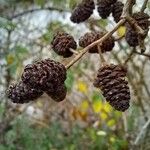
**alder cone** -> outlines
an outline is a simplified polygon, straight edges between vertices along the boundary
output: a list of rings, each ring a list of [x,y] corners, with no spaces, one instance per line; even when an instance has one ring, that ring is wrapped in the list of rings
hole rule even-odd
[[[127,42],[131,47],[135,47],[139,45],[138,39],[138,35],[137,32],[130,27],[129,26],[126,30],[125,38]]]
[[[58,86],[53,88],[53,91],[49,90],[51,91],[46,91],[46,92],[54,101],[59,102],[63,101],[65,98],[67,93],[67,89],[65,85],[66,84],[61,84],[63,85],[58,85]]]
[[[116,2],[116,3],[112,5],[112,15],[114,19],[114,20],[117,24],[120,20],[121,15],[122,15],[124,4],[121,2],[120,1]]]
[[[128,109],[129,108],[130,96],[130,92],[129,88],[128,83],[125,79],[127,72],[126,68],[123,67],[118,65],[110,64],[112,65],[106,65],[100,68],[98,72],[97,76],[94,82],[94,86],[101,89],[100,90],[103,92],[104,97],[105,97],[107,102],[109,102],[109,104],[117,110],[120,111],[124,111]]]
[[[83,47],[84,48],[86,47],[95,41],[103,37],[105,34],[104,32],[89,32],[87,33],[81,37],[80,36],[79,42],[79,46]],[[102,53],[109,51],[111,51],[113,48],[115,44],[114,39],[111,35],[108,39],[103,42],[100,46]],[[89,53],[98,53],[98,50],[97,46],[92,47],[89,51]]]
[[[113,4],[118,0],[98,0],[97,4],[98,6],[98,12],[100,16],[104,19],[105,19],[109,16],[112,11],[112,4]]]
[[[75,23],[80,23],[85,21],[92,15],[94,8],[95,10],[95,5],[93,0],[83,0],[80,4],[79,3],[73,11],[71,15],[70,20]]]
[[[43,93],[42,91],[38,89],[32,88],[28,86],[21,81],[19,83],[10,85],[6,93],[7,93],[8,98],[10,98],[13,103],[21,103],[19,104],[27,103],[36,99],[42,95]]]
[[[138,25],[144,30],[145,30],[145,34],[146,33],[143,37],[139,37],[143,40],[146,38],[149,28],[149,16],[148,14],[139,12],[140,13],[134,13],[132,17],[136,20]],[[135,47],[139,45],[139,41],[138,38],[139,36],[134,27],[130,25],[127,23],[126,24],[126,29],[127,27],[125,38],[127,42],[130,46]]]
[[[27,65],[24,70],[23,74],[22,75],[22,81],[26,84],[27,84],[31,87],[40,89],[44,91],[51,90],[53,90],[53,87],[58,85],[63,84],[66,78],[66,69],[64,65],[60,63],[53,60],[47,59],[44,60],[35,62],[35,63]]]
[[[70,57],[74,54],[70,51],[70,49],[74,49],[74,51],[77,47],[77,45],[73,37],[70,35],[66,33],[62,32],[57,32],[54,36],[54,37],[51,43],[52,45],[53,50],[59,55],[63,56],[65,58]]]
[[[138,13],[134,13],[132,17],[137,21],[137,23],[143,30],[147,30],[149,27],[149,22],[150,24],[149,20],[150,16],[148,14],[141,12],[136,12]]]

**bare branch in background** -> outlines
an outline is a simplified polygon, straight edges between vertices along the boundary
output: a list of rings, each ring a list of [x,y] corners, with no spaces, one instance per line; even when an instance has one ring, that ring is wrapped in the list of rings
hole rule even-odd
[[[26,10],[21,13],[14,15],[8,18],[11,19],[16,19],[17,18],[28,14],[31,13],[44,10],[51,11],[65,12],[63,11],[68,12],[70,11],[65,9],[53,7],[46,7],[44,8],[39,8],[28,10]]]
[[[145,10],[147,6],[148,0],[144,0],[144,2],[141,9],[141,12],[145,12],[143,11]]]
[[[148,128],[150,125],[150,117],[149,120],[145,123],[140,132],[135,140],[134,145],[138,145],[141,139],[142,137],[143,139],[143,137],[148,129]]]

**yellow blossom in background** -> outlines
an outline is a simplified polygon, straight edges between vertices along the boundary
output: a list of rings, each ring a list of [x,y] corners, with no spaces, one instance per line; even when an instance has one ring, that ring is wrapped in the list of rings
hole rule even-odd
[[[125,26],[121,26],[117,31],[117,33],[119,37],[123,37],[125,35],[126,31],[126,27]]]
[[[105,112],[101,112],[103,113],[100,113],[100,117],[102,120],[106,120],[108,117],[108,116]]]
[[[81,111],[87,111],[89,107],[89,105],[88,100],[83,100],[80,105],[79,108]]]
[[[109,127],[113,127],[116,123],[117,122],[113,119],[110,119],[107,123],[108,128]]]
[[[109,103],[105,103],[103,107],[104,111],[108,113],[110,113],[112,110],[112,108]]]
[[[83,93],[87,93],[88,89],[87,84],[86,83],[82,81],[78,81],[77,86],[78,90]]]
[[[92,105],[94,112],[97,113],[101,112],[102,108],[103,108],[103,104],[101,100],[96,100],[98,101],[94,101]]]
[[[7,61],[8,66],[9,65],[13,64],[15,59],[14,55],[10,54],[6,56],[8,57],[6,59]]]
[[[113,137],[110,137],[110,142],[114,143],[116,141],[115,137],[111,136]]]

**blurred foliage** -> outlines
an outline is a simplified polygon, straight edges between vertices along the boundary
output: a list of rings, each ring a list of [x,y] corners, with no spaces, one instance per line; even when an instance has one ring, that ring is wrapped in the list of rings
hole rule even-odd
[[[137,57],[130,60],[129,65],[129,80],[132,90],[132,105],[127,113],[121,113],[113,109],[105,100],[101,93],[93,87],[92,82],[98,67],[99,67],[99,56],[91,55],[84,58],[72,68],[67,71],[67,80],[65,81],[68,91],[66,101],[59,104],[52,103],[50,99],[45,95],[35,102],[28,105],[16,105],[10,104],[4,94],[9,84],[15,80],[19,81],[24,65],[37,60],[49,57],[49,58],[58,60],[65,64],[71,60],[62,59],[53,52],[50,45],[54,33],[60,30],[68,32],[76,38],[80,36],[88,30],[97,29],[101,31],[109,29],[113,24],[111,19],[109,20],[90,18],[92,19],[80,25],[71,24],[68,19],[72,10],[80,0],[0,0],[0,72],[1,76],[0,81],[0,150],[126,150],[130,149],[146,118],[147,114],[149,115],[149,105],[150,107],[149,97],[150,93],[147,84],[150,81],[145,77],[148,70],[145,66],[149,64],[148,59],[143,59],[143,57]],[[116,44],[114,50],[115,54],[109,55],[105,55],[106,59],[110,62],[120,63],[127,57],[131,50],[124,40],[122,40]],[[125,35],[125,27],[123,26],[117,30],[116,35],[118,39]],[[132,149],[149,150],[142,147],[146,145],[147,140],[143,140],[145,141],[137,148]],[[147,38],[147,45],[148,49],[147,53],[149,53],[149,38]],[[148,4],[148,8],[150,8],[150,1]],[[48,10],[49,7],[55,10]],[[140,9],[137,4],[136,9]],[[41,19],[42,14],[44,19]]]
[[[7,132],[5,136],[6,141],[6,145],[4,144],[0,145],[0,149],[3,150],[14,150],[18,149],[39,150],[46,150],[50,149],[61,150],[74,150],[78,149],[82,150],[87,149],[94,150],[101,149],[118,150],[122,149],[126,150],[128,145],[127,142],[110,132],[99,130],[92,128],[81,129],[78,125],[73,126],[69,134],[65,133],[65,131],[62,126],[60,122],[56,122],[52,123],[49,127],[45,128],[40,127],[36,127],[32,125],[28,124],[28,120],[24,116],[23,118],[19,118],[14,121],[12,125],[12,129]]]

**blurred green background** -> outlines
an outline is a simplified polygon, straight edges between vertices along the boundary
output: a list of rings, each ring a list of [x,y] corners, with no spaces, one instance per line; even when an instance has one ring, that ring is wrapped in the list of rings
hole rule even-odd
[[[126,150],[130,149],[137,150],[150,150],[150,125],[143,129],[150,115],[150,68],[150,40],[149,36],[146,38],[145,45],[147,49],[145,53],[149,55],[146,57],[136,54],[128,61],[128,78],[132,95],[131,106],[127,112],[123,113],[116,111],[107,104],[99,91],[92,86],[93,79],[101,63],[97,54],[87,54],[81,60],[68,70],[66,83],[68,90],[67,98],[62,103],[55,103],[46,95],[44,95],[32,103],[20,105],[11,103],[5,95],[5,91],[10,84],[19,80],[22,72],[25,65],[34,61],[46,58],[54,59],[66,64],[73,58],[65,59],[56,55],[51,48],[50,43],[56,31],[61,30],[68,32],[78,40],[80,36],[89,31],[95,30],[102,31],[107,30],[109,31],[116,25],[111,16],[106,20],[101,19],[96,12],[85,22],[77,25],[72,23],[69,18],[72,10],[80,0],[0,0],[0,150]],[[128,45],[124,39],[117,42],[113,52],[104,54],[104,56],[109,63],[123,63],[130,53],[132,49]],[[121,26],[113,36],[119,37],[124,36],[125,31],[125,27]],[[139,10],[143,1],[137,0],[137,4],[133,7],[135,12]],[[146,11],[150,16],[150,1]],[[142,130],[143,135],[139,135]]]

